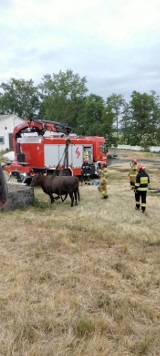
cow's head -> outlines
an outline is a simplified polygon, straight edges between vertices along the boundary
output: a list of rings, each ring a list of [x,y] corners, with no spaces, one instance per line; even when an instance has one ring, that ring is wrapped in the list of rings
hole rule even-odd
[[[37,173],[32,177],[31,184],[30,186],[33,187],[37,186],[41,186],[42,182],[42,175],[39,173]]]

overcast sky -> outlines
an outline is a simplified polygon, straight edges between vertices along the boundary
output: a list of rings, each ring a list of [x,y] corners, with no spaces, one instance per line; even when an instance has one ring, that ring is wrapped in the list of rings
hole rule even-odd
[[[86,76],[88,91],[106,98],[113,93],[121,94],[129,98],[133,90],[149,92],[153,89],[160,96],[160,0],[25,0],[0,0],[0,83],[9,81],[12,77],[18,79],[22,78],[26,80],[33,79],[35,85],[40,83],[44,74],[58,73],[61,69],[64,73],[67,69],[72,69],[74,74],[77,73],[82,77]]]

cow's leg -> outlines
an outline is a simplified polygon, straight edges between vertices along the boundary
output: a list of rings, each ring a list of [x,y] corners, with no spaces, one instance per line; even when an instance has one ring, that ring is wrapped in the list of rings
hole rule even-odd
[[[71,201],[71,207],[73,207],[74,201],[74,196],[73,192],[71,193],[69,193],[69,194]]]
[[[54,203],[55,200],[53,196],[51,195],[53,194],[49,194],[49,196],[52,204],[53,203]]]
[[[75,190],[74,193],[75,201],[75,205],[77,205],[78,204],[77,199],[77,190]]]
[[[60,196],[58,194],[57,196],[53,196],[54,200],[56,200],[60,199]]]
[[[63,199],[61,195],[61,199],[63,203],[66,199],[68,195],[69,194],[65,194],[64,198]]]

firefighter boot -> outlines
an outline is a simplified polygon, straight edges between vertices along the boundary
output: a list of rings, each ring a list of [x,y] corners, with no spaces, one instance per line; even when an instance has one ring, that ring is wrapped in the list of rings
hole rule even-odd
[[[136,201],[136,205],[135,210],[140,210],[140,202]]]
[[[103,198],[106,199],[108,198],[108,195],[104,195]]]
[[[141,208],[141,212],[144,213],[146,209],[146,204],[142,203]]]

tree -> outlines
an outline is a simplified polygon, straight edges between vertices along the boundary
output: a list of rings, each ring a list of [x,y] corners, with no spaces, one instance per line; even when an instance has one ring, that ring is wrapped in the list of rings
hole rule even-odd
[[[115,136],[115,130],[114,123],[115,117],[114,115],[106,105],[103,112],[103,113],[101,129],[101,136],[103,136],[107,139],[109,146],[113,145],[117,145],[117,136]]]
[[[101,127],[103,120],[104,102],[103,98],[94,94],[91,94],[85,98],[83,114],[79,122],[79,130],[81,134],[93,135],[97,135],[101,134]]]
[[[129,143],[133,145],[153,145],[157,142],[158,138],[158,133],[160,125],[160,107],[159,98],[153,90],[150,95],[146,93],[141,94],[140,92],[133,91],[130,102],[125,108],[124,115],[122,121],[122,129],[128,139]],[[145,140],[143,137],[145,134]]]
[[[11,78],[11,80],[7,83],[1,83],[0,87],[2,90],[0,94],[0,113],[3,114],[15,114],[22,118],[24,118],[32,113],[35,114],[37,113],[39,106],[39,99],[37,87],[34,86],[32,80],[26,81],[23,79],[17,79]]]
[[[113,94],[107,98],[106,103],[106,104],[108,108],[108,112],[112,113],[114,116],[114,121],[116,126],[116,130],[117,138],[119,137],[119,129],[121,114],[122,114],[125,103],[125,101],[122,95],[120,94]]]
[[[114,143],[115,143],[115,138],[113,134],[114,128],[114,126],[113,128],[115,116],[114,115],[105,103],[103,98],[94,94],[91,94],[85,98],[85,105],[83,114],[82,119],[79,126],[80,133],[87,135],[97,135],[105,137],[109,143],[109,144]]]
[[[68,70],[65,72],[60,71],[57,75],[53,73],[52,77],[49,73],[43,76],[43,81],[39,86],[40,93],[42,101],[41,107],[40,114],[43,118],[60,121],[64,121],[73,127],[73,129],[76,129],[84,107],[84,100],[86,93],[88,90],[86,86],[86,77],[80,78],[79,74],[73,74],[72,70]]]
[[[132,116],[130,110],[130,106],[127,102],[124,107],[124,110],[122,115],[121,126],[121,132],[122,136],[121,140],[123,144],[128,144],[126,145],[132,144],[132,142],[134,139],[132,131]]]

